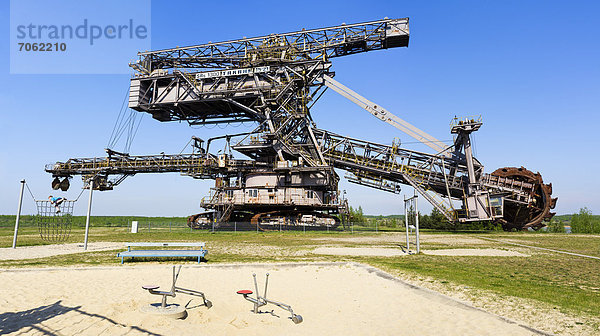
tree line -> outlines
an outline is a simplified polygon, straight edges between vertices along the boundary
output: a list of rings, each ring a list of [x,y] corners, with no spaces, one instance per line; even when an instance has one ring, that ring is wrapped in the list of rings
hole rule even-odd
[[[585,233],[600,234],[600,216],[592,214],[591,210],[586,207],[580,209],[578,213],[571,215],[567,215],[557,216],[547,223],[547,228],[543,231],[558,233],[565,233],[565,226],[570,226],[572,233]],[[423,214],[419,212],[419,228],[426,229],[447,231],[462,230],[484,230],[488,231],[493,230],[501,231],[502,227],[500,223],[489,221],[478,221],[462,223],[452,223],[447,220],[437,208],[433,208],[430,214]],[[350,206],[349,210],[350,214],[350,222],[359,225],[370,227],[380,226],[394,228],[404,228],[405,224],[405,220],[404,215],[379,216],[365,215],[361,206],[355,207]],[[414,224],[411,217],[409,224]]]
[[[571,232],[574,233],[585,233],[600,234],[600,217],[592,214],[592,211],[586,207],[582,207],[579,212],[570,216],[557,216],[548,223],[548,232],[565,232],[565,226],[570,226]]]

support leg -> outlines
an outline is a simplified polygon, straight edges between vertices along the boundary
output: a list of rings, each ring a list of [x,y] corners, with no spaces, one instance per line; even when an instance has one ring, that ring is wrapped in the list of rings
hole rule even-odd
[[[18,231],[20,217],[22,206],[22,201],[24,188],[25,184],[25,180],[24,179],[19,182],[21,182],[21,186],[19,198],[18,212],[17,213],[15,225],[14,234],[12,246],[13,250],[16,246]]]
[[[87,250],[88,240],[89,230],[90,218],[92,203],[92,197],[93,191],[94,179],[92,178],[89,182],[89,189],[90,189],[88,205],[86,221],[85,233],[84,246],[84,250]]]

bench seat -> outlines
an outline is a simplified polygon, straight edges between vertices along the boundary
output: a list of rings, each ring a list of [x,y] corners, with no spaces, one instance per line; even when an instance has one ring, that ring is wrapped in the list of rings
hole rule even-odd
[[[194,257],[198,258],[198,264],[204,258],[208,251],[204,249],[204,243],[189,243],[176,242],[172,243],[126,243],[125,245],[128,249],[127,251],[119,252],[116,256],[120,258],[123,265],[125,256],[133,258],[138,257]],[[200,249],[193,250],[181,249],[160,249],[132,250],[131,247],[200,247]]]

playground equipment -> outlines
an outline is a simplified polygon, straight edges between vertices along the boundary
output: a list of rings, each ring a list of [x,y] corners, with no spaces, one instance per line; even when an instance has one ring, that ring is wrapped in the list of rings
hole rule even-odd
[[[72,224],[72,218],[74,206],[83,192],[83,190],[75,200],[69,200],[63,197],[52,199],[52,195],[47,199],[36,199],[25,180],[20,180],[21,188],[19,198],[19,203],[15,225],[12,249],[16,248],[20,216],[22,207],[23,193],[25,186],[36,205],[37,214],[36,217],[36,222],[41,239],[48,242],[58,243],[66,241],[70,236]],[[62,189],[68,188],[68,182],[62,184]],[[86,232],[86,248],[87,246],[87,230]]]
[[[129,65],[135,72],[130,81],[128,108],[151,116],[161,122],[184,121],[192,125],[228,124],[234,122],[255,122],[259,125],[250,132],[218,136],[205,141],[192,137],[192,154],[136,156],[107,149],[107,158],[75,158],[49,165],[45,169],[59,182],[54,184],[57,189],[74,175],[81,175],[85,182],[92,176],[97,178],[97,190],[110,190],[128,177],[140,173],[176,172],[199,179],[215,179],[215,186],[199,205],[207,211],[190,218],[189,227],[200,228],[226,226],[234,222],[246,222],[257,229],[292,227],[335,228],[347,212],[347,204],[339,197],[337,169],[345,170],[349,182],[398,194],[402,184],[411,186],[450,222],[495,221],[502,223],[504,229],[539,229],[552,217],[557,198],[552,198],[552,184],[545,184],[540,174],[521,168],[506,167],[484,174],[484,165],[473,156],[472,133],[478,131],[483,124],[480,116],[454,118],[449,127],[455,141],[448,145],[398,117],[333,79],[333,60],[339,57],[385,49],[407,47],[409,39],[409,19],[386,19],[278,34],[138,53],[139,60]],[[390,124],[433,150],[427,153],[402,148],[400,142],[394,141],[391,146],[348,137],[317,128],[310,110],[328,88],[352,101],[380,120]],[[211,154],[208,148],[213,140],[226,140],[223,153]],[[250,159],[233,159],[233,150]]]
[[[212,306],[212,302],[206,299],[205,293],[198,291],[175,286],[182,266],[179,266],[176,272],[176,266],[173,266],[172,271],[173,272],[171,289],[168,291],[162,291],[156,290],[161,286],[151,285],[146,285],[142,286],[143,289],[148,291],[150,294],[163,296],[160,304],[151,304],[147,306],[143,306],[141,310],[146,313],[161,315],[176,318],[184,318],[187,314],[185,308],[177,304],[167,304],[167,297],[176,297],[176,294],[179,293],[199,297],[203,300],[203,305],[210,309]]]
[[[37,223],[40,235],[40,236],[44,241],[57,243],[66,241],[69,237],[71,232],[73,208],[77,200],[67,200],[65,199],[56,204],[49,200],[35,200],[37,211]]]
[[[243,295],[244,299],[245,299],[253,303],[254,306],[253,311],[255,313],[259,313],[259,308],[268,304],[272,304],[290,312],[292,321],[297,324],[301,323],[303,320],[302,316],[294,313],[291,306],[283,303],[271,300],[267,298],[267,292],[269,273],[266,273],[266,277],[264,293],[262,296],[259,293],[256,277],[256,273],[253,273],[253,277],[255,288],[255,293],[256,297],[249,296],[254,293],[250,290],[241,290],[237,291],[237,294]]]

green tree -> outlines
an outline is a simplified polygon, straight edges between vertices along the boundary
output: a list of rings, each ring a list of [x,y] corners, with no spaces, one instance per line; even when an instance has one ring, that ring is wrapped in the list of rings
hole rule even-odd
[[[432,228],[437,229],[448,229],[450,228],[449,224],[447,220],[444,216],[438,209],[434,207],[430,215],[430,220]]]
[[[351,206],[349,208],[350,217],[350,221],[354,222],[355,223],[364,223],[366,219],[365,218],[363,212],[363,210],[361,206],[358,207],[358,209]]]
[[[571,223],[571,231],[574,233],[600,233],[600,219],[592,217],[592,212],[586,207],[580,209],[579,213],[572,216]]]

